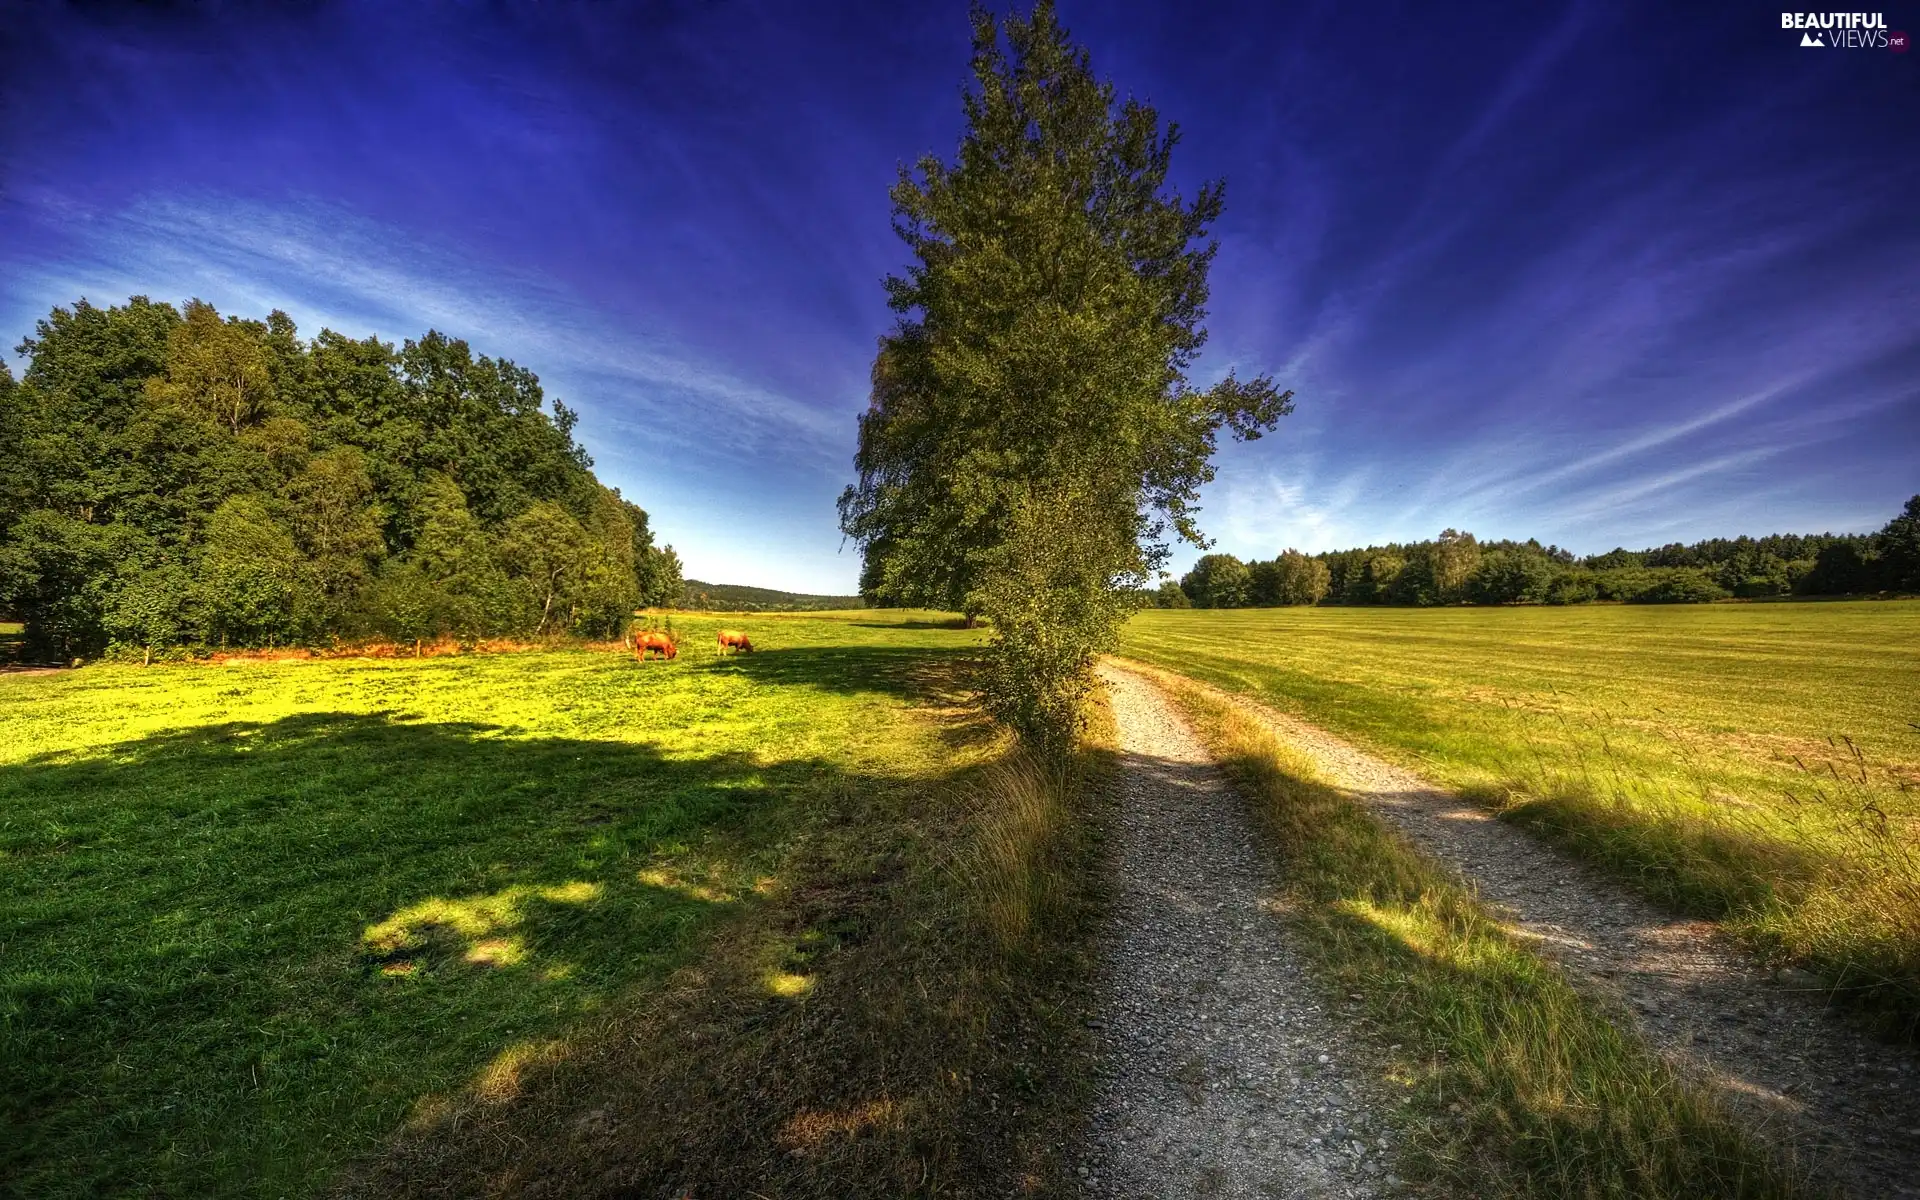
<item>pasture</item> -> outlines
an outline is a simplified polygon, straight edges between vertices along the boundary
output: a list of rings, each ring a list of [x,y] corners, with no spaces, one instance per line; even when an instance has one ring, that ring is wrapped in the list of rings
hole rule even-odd
[[[346,659],[146,668],[104,665],[56,675],[0,676],[0,920],[5,1142],[0,1173],[21,1194],[308,1194],[337,1183],[364,1194],[493,1187],[530,1171],[582,1187],[616,1177],[646,1187],[702,1177],[783,1181],[791,1194],[836,1194],[836,1176],[887,1192],[909,1170],[949,1178],[981,1154],[1003,1171],[1047,1169],[1020,1137],[1058,1140],[1044,1120],[984,1130],[956,1115],[962,1079],[1014,1095],[1013,1059],[1031,1091],[1052,1061],[1005,1026],[1023,1021],[1064,1053],[1075,1039],[1027,1016],[1001,951],[1027,954],[1026,978],[1045,986],[1050,929],[1072,936],[1063,912],[1023,913],[1010,950],[966,937],[968,904],[1012,903],[994,866],[1017,868],[1044,830],[1030,822],[996,858],[966,857],[995,810],[980,771],[1009,772],[1006,741],[956,706],[955,664],[978,637],[927,614],[865,614],[727,620],[752,634],[758,652],[719,659],[710,620],[674,616],[682,652],[671,662],[579,649],[427,659]],[[911,988],[931,1001],[908,1012],[899,1001]]]
[[[1683,909],[1722,919],[1766,952],[1816,968],[1837,988],[1891,1007],[1909,1027],[1920,1013],[1920,614],[1920,601],[1592,607],[1563,608],[1150,610],[1137,615],[1122,634],[1122,653],[1245,694],[1350,737],[1549,834]]]

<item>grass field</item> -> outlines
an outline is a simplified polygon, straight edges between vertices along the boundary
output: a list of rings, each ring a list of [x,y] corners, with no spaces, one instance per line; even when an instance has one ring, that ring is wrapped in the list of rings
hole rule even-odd
[[[1920,601],[1746,605],[1407,610],[1322,608],[1143,612],[1124,631],[1122,653],[1252,696],[1347,735],[1549,833],[1679,907],[1720,918],[1769,953],[1816,967],[1839,989],[1888,1008],[1911,1030],[1920,1012],[1920,648]]]
[[[418,660],[341,659],[0,676],[0,1072],[6,1080],[0,1178],[18,1194],[310,1194],[330,1185],[366,1195],[484,1191],[535,1172],[582,1188],[617,1177],[642,1189],[699,1183],[719,1195],[772,1179],[789,1195],[900,1194],[908,1177],[928,1186],[1058,1171],[1048,1095],[1065,1114],[1075,1088],[1055,1078],[1079,1034],[1053,1026],[1033,997],[1080,972],[1054,969],[1074,948],[1075,895],[1044,862],[1078,852],[1063,832],[1071,782],[1039,777],[955,703],[955,662],[978,637],[923,613],[727,620],[752,632],[758,654],[718,659],[710,620],[675,617],[685,650],[671,663],[580,649]],[[974,1087],[1006,1097],[990,1108],[966,1103]]]

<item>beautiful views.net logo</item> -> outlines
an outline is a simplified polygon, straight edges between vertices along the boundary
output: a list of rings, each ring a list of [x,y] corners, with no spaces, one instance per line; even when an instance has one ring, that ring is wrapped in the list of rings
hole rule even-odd
[[[1782,29],[1802,31],[1800,46],[1814,48],[1847,48],[1890,49],[1896,52],[1904,52],[1909,45],[1907,35],[1902,32],[1888,32],[1883,13],[1792,13],[1782,13]]]

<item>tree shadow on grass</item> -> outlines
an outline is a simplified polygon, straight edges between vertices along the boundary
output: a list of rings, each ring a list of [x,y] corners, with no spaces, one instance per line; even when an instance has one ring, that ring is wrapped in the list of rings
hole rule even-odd
[[[517,736],[492,725],[412,722],[387,714],[313,713],[267,723],[231,722],[122,743],[80,759],[45,756],[0,770],[0,855],[8,870],[0,901],[0,1072],[7,1080],[0,1179],[32,1195],[301,1193],[380,1141],[420,1097],[458,1089],[515,1047],[536,1046],[604,1007],[616,993],[688,963],[723,916],[763,902],[755,886],[785,835],[821,814],[814,800],[898,784],[809,758],[769,764],[738,753],[668,758],[644,744]],[[909,688],[910,670],[894,663],[876,677]]]
[[[976,654],[974,647],[890,647],[807,646],[761,650],[716,658],[708,670],[737,672],[759,683],[777,686],[809,686],[847,695],[880,693],[922,706],[950,708],[968,704],[973,696],[970,668]]]
[[[979,624],[970,627],[963,616],[954,616],[949,618],[931,619],[909,619],[895,622],[873,621],[854,621],[848,623],[856,627],[894,630],[903,629],[922,630],[931,629],[954,630],[965,630],[971,628],[982,628]]]

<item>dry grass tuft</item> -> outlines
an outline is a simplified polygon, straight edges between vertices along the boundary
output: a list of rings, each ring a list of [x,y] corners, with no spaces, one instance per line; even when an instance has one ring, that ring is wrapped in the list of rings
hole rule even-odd
[[[1074,767],[1055,765],[1035,754],[1015,753],[987,767],[966,792],[977,835],[955,859],[954,871],[963,882],[978,920],[1002,954],[1017,959],[1040,947],[1035,935],[1072,902],[1080,885],[1075,875],[1069,832],[1078,817],[1073,801],[1079,790]]]

